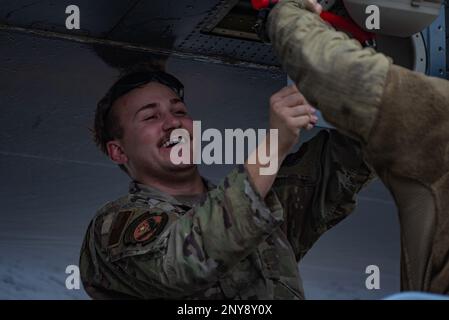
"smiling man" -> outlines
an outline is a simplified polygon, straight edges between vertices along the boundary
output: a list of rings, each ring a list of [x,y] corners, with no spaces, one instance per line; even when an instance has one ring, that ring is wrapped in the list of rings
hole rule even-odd
[[[97,145],[131,177],[131,182],[128,194],[101,207],[88,228],[81,252],[80,265],[82,280],[87,293],[94,298],[241,299],[304,299],[304,293],[296,265],[320,235],[347,216],[354,209],[356,193],[373,178],[372,172],[363,160],[358,144],[334,131],[323,131],[293,154],[287,155],[299,138],[300,130],[313,128],[317,119],[312,108],[294,86],[285,87],[270,98],[270,129],[277,129],[279,138],[276,152],[272,156],[284,163],[276,175],[259,175],[260,169],[265,166],[255,156],[260,147],[269,149],[270,139],[263,140],[251,156],[255,157],[256,163],[240,165],[230,172],[219,186],[214,186],[201,177],[196,166],[192,164],[175,165],[170,160],[170,149],[182,141],[170,138],[172,130],[185,129],[192,135],[192,123],[183,100],[183,86],[175,77],[163,72],[141,71],[128,74],[115,83],[97,107],[94,132]]]

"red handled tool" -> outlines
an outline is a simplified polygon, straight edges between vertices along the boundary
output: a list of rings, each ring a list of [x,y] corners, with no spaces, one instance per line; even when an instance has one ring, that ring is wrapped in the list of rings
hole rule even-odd
[[[340,16],[335,14],[328,11],[324,11],[319,15],[322,19],[330,24],[336,29],[350,34],[364,46],[375,46],[375,34],[368,32],[364,30],[351,19]]]
[[[280,1],[278,0],[251,0],[252,7],[256,10],[260,10],[270,8],[272,7]]]

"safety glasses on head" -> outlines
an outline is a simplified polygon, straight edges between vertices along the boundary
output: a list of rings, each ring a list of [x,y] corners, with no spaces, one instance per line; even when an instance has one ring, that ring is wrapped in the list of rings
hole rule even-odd
[[[144,71],[130,74],[125,76],[115,83],[111,89],[110,96],[111,102],[113,102],[122,96],[135,89],[151,82],[157,82],[165,85],[170,88],[183,100],[184,98],[184,87],[178,79],[171,75],[167,73],[159,71],[152,71],[150,72]]]

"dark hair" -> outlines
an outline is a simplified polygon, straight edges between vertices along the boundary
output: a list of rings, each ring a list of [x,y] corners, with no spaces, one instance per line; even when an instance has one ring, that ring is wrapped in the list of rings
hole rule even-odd
[[[122,138],[124,132],[113,106],[115,101],[129,92],[150,82],[158,82],[171,88],[183,101],[184,97],[184,88],[181,82],[173,76],[165,72],[141,67],[134,67],[124,72],[119,78],[111,87],[103,98],[98,102],[95,114],[94,127],[92,131],[95,144],[99,147],[102,152],[108,155],[107,147],[107,143],[112,140]],[[121,169],[128,173],[124,165],[118,165]]]

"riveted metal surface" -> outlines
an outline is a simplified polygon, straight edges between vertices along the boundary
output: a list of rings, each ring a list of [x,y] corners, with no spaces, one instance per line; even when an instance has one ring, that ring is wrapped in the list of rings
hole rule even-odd
[[[449,1],[445,1],[445,13],[446,31],[446,44],[448,44],[449,42],[449,31],[447,27],[448,25],[449,27]],[[447,74],[448,80],[449,78],[449,55],[446,54],[446,62]]]
[[[447,78],[446,67],[447,69],[446,62],[447,57],[446,54],[446,37],[447,33],[446,26],[445,8],[443,7],[438,18],[423,32],[424,38],[426,42],[429,60],[428,68],[427,73],[430,75],[443,78]]]
[[[97,37],[104,37],[109,31],[133,5],[137,0],[94,0],[96,1],[80,0],[75,1],[69,0],[47,0],[35,1],[13,0],[0,0],[0,22],[4,24],[25,27],[76,34],[87,35]],[[65,21],[68,15],[65,13],[67,6],[75,4],[79,7],[81,20],[80,30],[68,30],[65,26]]]
[[[219,10],[227,7],[231,8],[236,1],[201,0],[171,1],[154,0],[150,1],[136,0],[101,0],[93,2],[82,0],[76,2],[80,10],[81,22],[81,30],[67,30],[65,26],[65,20],[67,16],[64,9],[73,2],[66,0],[57,1],[49,0],[30,2],[23,1],[1,0],[0,5],[0,23],[15,27],[20,27],[55,32],[72,35],[79,35],[145,46],[162,51],[166,49],[213,56],[219,56],[223,59],[239,60],[272,66],[278,66],[270,46],[254,42],[215,36],[209,36],[201,34],[201,29],[210,18],[215,16]],[[132,61],[134,55],[130,54],[123,58],[116,57],[109,52],[105,53],[102,48],[94,47],[109,65],[116,67],[123,67],[123,60]]]
[[[243,37],[256,39],[254,34],[244,34],[249,28],[253,18],[248,11],[244,15],[231,11],[237,7],[249,7],[249,0],[200,0],[170,1],[154,0],[150,1],[138,0],[102,0],[94,1],[80,0],[76,2],[81,12],[81,30],[66,30],[65,25],[65,8],[73,2],[66,0],[45,0],[32,2],[21,0],[0,0],[0,23],[16,27],[21,27],[56,32],[63,34],[85,36],[105,40],[110,40],[149,48],[153,51],[169,55],[173,53],[180,55],[187,53],[186,57],[197,55],[200,60],[209,57],[218,62],[232,61],[231,65],[240,62],[251,63],[256,67],[270,66],[279,67],[280,65],[270,46],[259,42],[239,39]],[[445,36],[449,37],[449,32],[439,28],[449,17],[441,16],[433,29],[427,29],[423,34],[428,51],[426,56],[430,74],[443,76],[448,64],[445,58]],[[388,54],[399,51],[399,54],[392,54],[397,63],[413,69],[417,64],[420,71],[423,65],[417,55],[410,57],[417,51],[415,45],[399,45],[397,50],[388,47],[388,43],[394,46],[403,42],[399,40],[379,45],[380,51]],[[114,67],[125,67],[130,63],[145,60],[145,55],[130,51],[126,54],[117,55],[104,50],[102,46],[92,46],[106,63]],[[344,16],[347,14],[341,0],[321,0],[322,6]],[[441,34],[437,38],[436,33]]]
[[[279,64],[274,54],[271,46],[263,43],[247,40],[236,39],[224,36],[205,34],[201,32],[204,30],[210,30],[239,2],[234,0],[221,1],[206,17],[203,21],[200,22],[190,34],[176,45],[178,49],[191,52],[208,53],[215,55],[230,57],[241,60],[276,66],[280,65]]]
[[[448,25],[449,27],[449,1],[445,1],[445,12],[446,18],[445,16],[446,21],[446,46],[449,42],[449,30],[447,27]],[[446,59],[447,77],[449,80],[449,56],[446,52]]]

